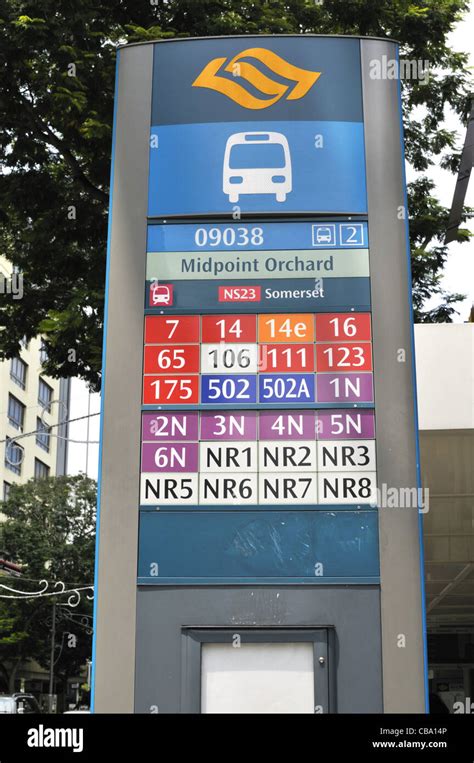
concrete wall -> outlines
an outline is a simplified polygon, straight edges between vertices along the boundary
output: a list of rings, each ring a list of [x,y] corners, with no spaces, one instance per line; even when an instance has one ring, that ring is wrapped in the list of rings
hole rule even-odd
[[[420,324],[415,326],[415,342],[417,377],[419,425],[419,430],[441,430],[474,429],[474,323],[467,324]]]

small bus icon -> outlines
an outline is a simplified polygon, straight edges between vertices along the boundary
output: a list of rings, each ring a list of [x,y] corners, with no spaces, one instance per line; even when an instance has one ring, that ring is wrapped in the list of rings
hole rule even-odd
[[[224,157],[223,170],[223,192],[228,195],[231,203],[237,203],[241,194],[275,194],[277,202],[284,202],[288,193],[292,191],[292,173],[290,152],[287,138],[282,133],[272,132],[242,132],[231,135],[227,141]]]
[[[312,226],[312,246],[336,246],[336,228],[335,224],[321,224]]]

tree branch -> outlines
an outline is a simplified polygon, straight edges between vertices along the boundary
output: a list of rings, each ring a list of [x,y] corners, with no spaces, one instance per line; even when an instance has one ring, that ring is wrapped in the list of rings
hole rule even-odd
[[[93,184],[86,175],[79,162],[74,155],[61,139],[57,137],[51,129],[38,115],[35,109],[24,97],[20,95],[20,99],[33,124],[36,129],[49,144],[56,148],[70,168],[74,177],[86,192],[90,194],[97,200],[103,203],[108,201],[108,194]]]

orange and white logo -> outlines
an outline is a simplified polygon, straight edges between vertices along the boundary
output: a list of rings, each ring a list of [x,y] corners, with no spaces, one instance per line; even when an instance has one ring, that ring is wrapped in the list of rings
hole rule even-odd
[[[319,78],[322,73],[307,70],[294,66],[273,52],[263,48],[249,48],[236,55],[228,63],[226,58],[216,58],[210,61],[194,81],[192,86],[206,88],[219,92],[244,108],[255,110],[267,108],[282,99],[289,100],[298,100],[304,97]],[[271,78],[264,73],[252,63],[245,59],[252,59],[262,64],[275,75],[293,82],[293,85],[281,82]],[[260,98],[248,91],[240,82],[242,80],[248,83],[264,97]],[[221,75],[227,73],[233,74],[234,80]]]

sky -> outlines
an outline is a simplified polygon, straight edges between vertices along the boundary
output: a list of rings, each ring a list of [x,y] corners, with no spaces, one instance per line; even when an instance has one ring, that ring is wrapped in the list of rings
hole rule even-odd
[[[72,474],[84,473],[95,480],[98,475],[98,462],[99,452],[98,447],[100,418],[98,414],[100,410],[100,394],[90,394],[84,381],[77,379],[71,379],[70,406],[69,419],[81,418],[81,421],[73,421],[69,426],[68,459],[67,473]],[[88,418],[82,418],[91,414]]]
[[[70,418],[86,416],[89,412],[95,414],[89,420],[89,430],[86,419],[71,424],[68,463],[68,471],[71,475],[82,471],[97,480],[98,470],[98,451],[100,399],[98,394],[89,395],[85,383],[73,378],[71,393],[71,407]],[[461,244],[453,242],[449,245],[449,254],[442,281],[442,285],[446,290],[465,294],[466,298],[455,306],[459,313],[453,317],[454,322],[466,322],[474,301],[474,238],[472,242]],[[474,67],[474,5],[462,22],[458,24],[448,38],[448,43],[454,50],[466,52],[470,55],[469,65]],[[445,206],[450,209],[456,181],[456,176],[444,170],[436,162],[427,173],[435,182],[437,199]],[[446,127],[456,131],[460,149],[464,143],[466,129],[457,116],[450,109],[446,114]],[[473,171],[465,202],[466,206],[474,207],[474,171]],[[411,180],[416,176],[407,165],[407,180]],[[439,298],[434,298],[427,305],[432,308],[439,302]],[[467,225],[474,234],[474,218]]]

